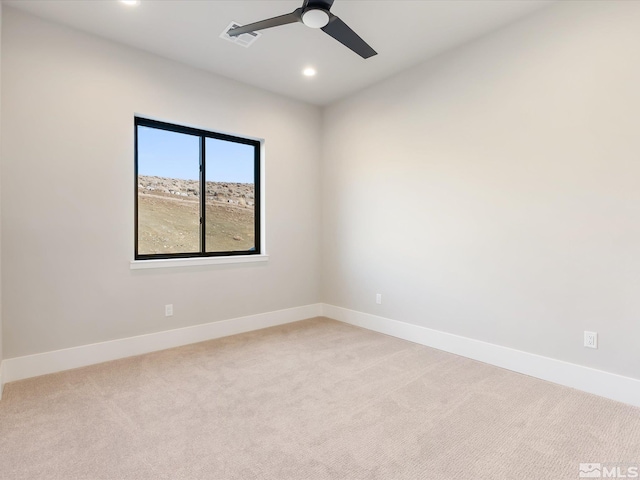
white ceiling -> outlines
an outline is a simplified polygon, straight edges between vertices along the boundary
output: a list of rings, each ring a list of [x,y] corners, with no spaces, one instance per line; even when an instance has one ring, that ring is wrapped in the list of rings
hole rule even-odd
[[[244,24],[291,12],[302,4],[301,0],[142,0],[137,7],[128,7],[116,0],[5,0],[3,4],[79,29],[283,95],[318,105],[328,104],[429,58],[514,21],[550,4],[554,0],[336,0],[331,11],[342,19],[378,52],[377,56],[364,60],[321,31],[311,29],[301,24],[293,24],[262,31],[263,35],[248,49],[218,37],[232,20]],[[313,66],[319,71],[315,78],[302,77],[301,72],[305,66]]]

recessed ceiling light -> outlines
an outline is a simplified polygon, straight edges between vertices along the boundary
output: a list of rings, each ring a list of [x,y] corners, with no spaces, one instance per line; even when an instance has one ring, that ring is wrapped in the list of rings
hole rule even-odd
[[[302,72],[304,76],[311,77],[315,76],[317,72],[314,68],[310,67],[306,67]]]
[[[140,1],[141,0],[120,0],[120,4],[121,3],[128,6],[135,6],[139,5]]]

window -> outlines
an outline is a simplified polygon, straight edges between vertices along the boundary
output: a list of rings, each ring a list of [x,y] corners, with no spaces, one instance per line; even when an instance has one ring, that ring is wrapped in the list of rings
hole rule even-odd
[[[260,141],[135,117],[135,174],[136,186],[135,209],[135,260],[243,255],[260,254]]]

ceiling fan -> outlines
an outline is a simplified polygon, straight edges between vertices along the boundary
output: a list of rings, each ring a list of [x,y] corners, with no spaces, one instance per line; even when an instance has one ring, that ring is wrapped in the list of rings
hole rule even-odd
[[[300,22],[311,28],[319,28],[332,37],[362,57],[366,59],[377,54],[370,46],[338,17],[332,14],[330,9],[335,0],[304,0],[303,6],[290,13],[250,24],[233,28],[226,33],[230,36],[234,36],[291,23]]]

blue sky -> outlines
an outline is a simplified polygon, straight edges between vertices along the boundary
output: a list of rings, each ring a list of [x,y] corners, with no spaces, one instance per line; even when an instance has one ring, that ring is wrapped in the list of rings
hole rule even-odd
[[[152,128],[138,126],[138,174],[182,179],[197,180],[199,176],[199,137],[195,136]],[[241,144],[211,138],[207,138],[205,142],[206,160],[206,180],[218,182],[253,183],[254,146]]]

